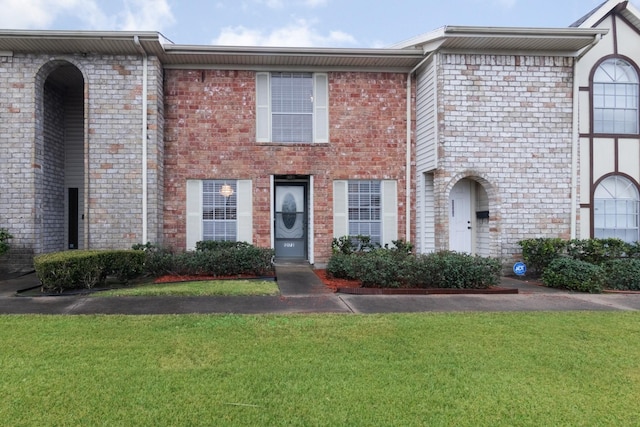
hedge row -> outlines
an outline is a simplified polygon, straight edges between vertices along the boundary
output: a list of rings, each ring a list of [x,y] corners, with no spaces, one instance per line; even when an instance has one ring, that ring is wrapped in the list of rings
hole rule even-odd
[[[272,262],[274,254],[272,249],[259,248],[244,242],[208,242],[197,242],[197,251],[175,253],[166,249],[159,248],[151,244],[135,245],[133,250],[84,250],[59,252],[35,256],[34,261],[36,273],[41,283],[43,292],[61,292],[66,289],[91,288],[104,285],[107,277],[114,276],[119,282],[126,284],[132,279],[141,275],[158,276],[166,274],[185,275],[229,276],[242,275],[272,275],[274,270]]]
[[[501,265],[497,258],[487,258],[460,253],[444,251],[423,255],[415,255],[407,253],[405,244],[392,249],[376,249],[365,252],[352,252],[346,253],[335,250],[327,265],[327,272],[334,277],[361,281],[364,287],[408,287],[431,288],[484,289],[499,284]]]
[[[245,242],[220,242],[204,241],[197,243],[196,251],[175,253],[166,249],[151,247],[145,247],[145,271],[152,276],[158,276],[166,274],[179,275],[235,276],[240,275],[248,275],[263,276],[272,275],[274,271],[272,260],[275,254],[273,249],[257,247]]]
[[[68,251],[39,255],[34,258],[34,264],[37,276],[42,285],[42,290],[46,292],[61,292],[66,289],[85,288],[89,289],[104,284],[108,276],[115,276],[119,281],[126,283],[143,272],[145,257],[144,252],[131,250],[80,250],[76,251]]]
[[[627,290],[640,290],[640,243],[627,243],[619,239],[584,239],[564,240],[557,238],[525,239],[519,243],[523,251],[523,258],[535,275],[539,275],[545,285],[552,287],[594,293],[600,292],[604,289]]]

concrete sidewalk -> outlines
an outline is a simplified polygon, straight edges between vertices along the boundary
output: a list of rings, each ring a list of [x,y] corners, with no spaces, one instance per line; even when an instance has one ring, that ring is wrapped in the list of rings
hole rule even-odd
[[[601,294],[597,295],[560,291],[509,278],[503,278],[501,285],[518,289],[519,294],[497,295],[406,295],[392,296],[380,295],[370,296],[333,293],[325,287],[308,266],[277,266],[278,283],[281,293],[278,297],[127,297],[95,298],[87,295],[71,296],[34,297],[16,296],[16,291],[38,285],[35,274],[0,280],[0,314],[129,314],[134,315],[151,314],[224,313],[249,314],[270,313],[277,314],[300,313],[372,313],[418,312],[539,311],[621,311],[640,310],[640,294]]]

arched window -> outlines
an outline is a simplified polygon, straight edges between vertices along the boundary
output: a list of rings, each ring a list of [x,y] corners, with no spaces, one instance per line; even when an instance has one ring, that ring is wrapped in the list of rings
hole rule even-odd
[[[637,73],[633,66],[624,60],[617,58],[606,60],[598,66],[593,78],[593,111],[594,133],[638,134],[638,100],[639,94]]]
[[[594,196],[594,238],[619,238],[627,242],[634,242],[639,240],[639,192],[635,184],[625,177],[615,175],[605,178],[596,188]]]

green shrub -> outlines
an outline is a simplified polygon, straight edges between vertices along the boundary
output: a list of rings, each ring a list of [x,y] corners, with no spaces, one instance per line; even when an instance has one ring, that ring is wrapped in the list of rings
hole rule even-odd
[[[188,275],[231,276],[243,274],[252,275],[273,275],[273,268],[272,261],[274,254],[273,249],[259,248],[245,242],[207,242],[196,242],[197,251],[175,253],[166,249],[153,249],[146,252],[145,271],[152,276],[159,276],[165,274]]]
[[[145,258],[144,253],[139,251],[111,250],[104,251],[92,250],[79,250],[77,251],[68,251],[39,255],[34,258],[34,263],[37,276],[41,283],[43,291],[54,292],[61,292],[66,289],[87,288],[89,289],[105,283],[107,276],[114,275],[124,283],[142,272]]]
[[[335,254],[337,253],[350,254],[358,252],[367,252],[379,248],[380,244],[372,243],[370,236],[362,235],[355,236],[343,236],[339,238],[334,238],[332,242],[332,253]]]
[[[477,256],[449,251],[441,251],[417,257],[409,281],[412,286],[421,287],[467,289],[484,289],[499,284],[501,265],[498,259],[494,258]]]
[[[541,275],[547,267],[556,259],[561,256],[567,245],[567,241],[559,238],[535,238],[531,239],[525,239],[518,242],[522,249],[523,259],[530,269],[537,274]]]
[[[170,249],[158,247],[150,247],[152,248],[140,249],[145,256],[144,269],[145,273],[151,276],[160,276],[166,274],[171,274],[174,270],[174,253]]]
[[[487,258],[452,252],[440,252],[427,255],[414,255],[407,252],[406,247],[401,245],[393,249],[378,249],[368,252],[346,254],[342,253],[335,253],[330,259],[326,271],[333,277],[361,280],[364,287],[408,287],[471,288],[485,288],[499,284],[501,266],[499,260],[494,258]]]
[[[6,229],[2,228],[0,228],[0,255],[2,255],[6,253],[9,249],[8,239],[9,240],[13,238],[13,236]]]
[[[606,289],[640,291],[640,259],[634,258],[627,258],[625,259],[617,259],[604,262],[602,266],[606,274]]]
[[[340,278],[352,280],[356,280],[354,267],[353,266],[353,255],[347,254],[341,252],[337,252],[332,255],[328,262],[326,270],[329,275],[336,278]]]
[[[542,276],[543,283],[550,287],[592,293],[601,293],[605,283],[605,275],[604,271],[601,267],[587,262],[566,257],[562,257],[554,260],[545,270]]]
[[[568,242],[567,247],[567,254],[572,258],[594,264],[599,265],[608,260],[625,257],[633,250],[631,245],[617,238],[609,238],[607,239],[575,239]]]
[[[115,276],[117,280],[126,285],[130,280],[140,276],[144,271],[145,254],[138,251],[123,251],[106,251],[101,253],[100,257],[103,261],[106,268],[107,274]]]
[[[388,249],[399,254],[408,255],[412,254],[414,249],[413,245],[409,242],[405,242],[404,240],[393,240],[392,243],[394,246],[390,248],[389,248],[387,244],[384,245],[385,249]]]
[[[214,251],[232,249],[240,249],[250,247],[252,247],[252,245],[246,242],[224,241],[207,240],[205,241],[200,241],[196,242],[196,251]]]
[[[627,244],[627,256],[630,258],[640,258],[640,242],[635,241],[637,242]]]
[[[396,288],[401,286],[406,283],[407,272],[410,268],[412,257],[408,256],[404,253],[387,249],[376,249],[370,252],[352,255],[353,276],[362,282],[362,287],[381,287]]]

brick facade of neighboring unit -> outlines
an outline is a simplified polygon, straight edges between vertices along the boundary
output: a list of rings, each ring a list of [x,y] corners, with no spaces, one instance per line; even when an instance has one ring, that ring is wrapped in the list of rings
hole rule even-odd
[[[490,240],[488,254],[509,260],[519,252],[517,241],[534,236],[550,236],[570,238],[571,217],[576,214],[576,207],[571,206],[571,171],[573,104],[573,62],[572,58],[484,55],[442,55],[438,79],[440,104],[438,112],[439,122],[439,167],[435,175],[436,219],[436,247],[448,249],[448,196],[455,184],[461,179],[467,178],[480,183],[488,194],[490,210],[489,228]]]
[[[140,242],[142,235],[142,164],[141,157],[143,60],[138,56],[68,55],[16,55],[0,60],[0,90],[3,94],[0,109],[3,119],[0,123],[0,159],[4,165],[1,176],[0,209],[1,226],[7,228],[14,237],[11,241],[11,252],[4,257],[3,270],[13,270],[28,266],[33,254],[67,249],[65,238],[65,151],[66,137],[64,118],[71,92],[78,92],[80,123],[74,124],[81,131],[79,167],[84,176],[79,187],[86,200],[81,201],[80,224],[82,240],[79,247],[104,248],[123,248]],[[161,177],[163,142],[163,104],[158,102],[162,92],[162,67],[156,58],[150,58],[148,65],[148,220],[149,240],[161,241]],[[82,80],[67,88],[62,80],[53,82],[49,77],[63,67],[72,68]]]

